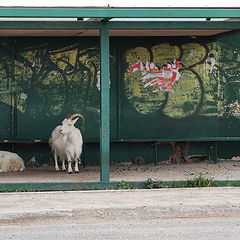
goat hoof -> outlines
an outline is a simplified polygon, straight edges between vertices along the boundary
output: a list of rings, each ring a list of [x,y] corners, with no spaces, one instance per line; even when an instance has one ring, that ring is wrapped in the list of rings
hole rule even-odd
[[[75,173],[79,173],[79,171],[75,171]]]
[[[68,172],[68,174],[72,174],[74,172]]]

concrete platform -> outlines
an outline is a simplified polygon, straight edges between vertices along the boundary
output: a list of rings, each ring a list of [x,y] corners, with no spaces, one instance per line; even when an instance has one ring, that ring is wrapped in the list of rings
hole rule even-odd
[[[197,163],[174,165],[170,164],[150,165],[141,165],[119,164],[115,164],[111,166],[110,179],[112,181],[119,181],[123,180],[128,181],[145,181],[149,178],[165,181],[184,180],[198,176],[201,174],[205,176],[213,178],[216,180],[240,180],[240,161],[225,160],[218,163],[217,164],[201,162]],[[87,166],[86,168],[80,167],[80,173],[69,174],[65,172],[56,172],[53,166],[48,167],[28,168],[23,172],[7,173],[0,173],[0,183],[24,183],[57,182],[55,183],[64,182],[98,182],[100,178],[100,167]]]

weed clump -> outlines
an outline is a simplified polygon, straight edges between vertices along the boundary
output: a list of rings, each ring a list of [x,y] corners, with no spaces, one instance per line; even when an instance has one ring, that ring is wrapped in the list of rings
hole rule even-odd
[[[212,178],[205,177],[201,175],[192,179],[188,179],[185,181],[174,181],[170,183],[165,183],[159,180],[153,180],[150,178],[148,178],[144,185],[146,189],[163,188],[186,188],[205,187],[215,187],[217,186],[217,182]]]
[[[163,183],[162,181],[157,180],[153,180],[150,178],[148,178],[146,182],[144,184],[145,188],[148,189],[160,188],[164,188],[166,187]]]
[[[216,181],[212,178],[205,177],[201,175],[199,176],[198,176],[192,179],[187,179],[185,186],[186,187],[194,188],[195,187],[216,187],[217,185]]]
[[[134,185],[130,184],[123,180],[121,181],[120,181],[118,185],[118,189],[136,189],[136,187]]]

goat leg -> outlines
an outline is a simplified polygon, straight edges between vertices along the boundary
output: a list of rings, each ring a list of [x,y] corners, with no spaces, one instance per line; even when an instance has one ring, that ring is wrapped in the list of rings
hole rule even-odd
[[[75,173],[79,173],[78,162],[79,162],[78,158],[75,158],[75,167],[74,171]]]
[[[72,167],[71,164],[71,157],[69,157],[67,158],[68,162],[68,172],[69,174],[73,173]]]
[[[66,171],[65,160],[66,159],[62,159],[62,171]]]
[[[55,170],[58,171],[59,171],[58,161],[56,153],[54,153],[55,166]]]

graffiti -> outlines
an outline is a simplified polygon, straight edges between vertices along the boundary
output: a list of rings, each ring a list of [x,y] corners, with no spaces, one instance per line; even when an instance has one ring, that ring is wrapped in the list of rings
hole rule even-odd
[[[95,113],[98,114],[99,108],[98,92],[96,88],[97,82],[97,74],[99,70],[99,57],[97,53],[98,49],[95,47],[83,47],[78,44],[71,44],[57,47],[50,42],[43,44],[18,48],[18,45],[15,46],[14,56],[6,54],[7,61],[1,61],[0,66],[2,70],[9,73],[1,74],[1,79],[0,90],[6,94],[8,88],[9,94],[0,97],[0,101],[7,104],[12,105],[11,99],[14,93],[17,100],[16,108],[21,112],[29,114],[33,117],[43,114],[49,116],[63,114],[70,111],[75,112],[79,109],[87,111],[89,105],[93,111],[95,106]],[[0,43],[2,53],[6,52],[8,46]]]
[[[155,121],[151,126],[157,126],[162,123],[159,119],[164,120],[168,130],[168,121],[181,122],[187,120],[192,123],[192,119],[204,119],[229,118],[238,120],[239,106],[233,104],[240,101],[240,44],[237,37],[233,42],[232,37],[226,38],[212,39],[173,38],[146,38],[143,42],[133,38],[130,45],[124,42],[118,43],[116,50],[113,54],[118,60],[111,65],[111,102],[114,116],[121,113],[126,116],[136,120],[148,118]],[[25,130],[18,134],[19,138],[29,137],[33,133],[40,138],[43,131],[40,127],[46,119],[55,126],[56,121],[69,113],[79,111],[92,120],[85,123],[91,125],[87,131],[90,137],[96,138],[100,115],[100,61],[99,50],[97,41],[90,41],[84,38],[65,39],[47,38],[1,38],[0,43],[1,58],[0,63],[0,108],[2,115],[0,119],[3,127],[2,134],[9,137],[9,133],[13,134],[16,128]],[[12,122],[17,122],[16,126],[12,126]],[[147,126],[146,134],[150,133]],[[122,110],[117,112],[118,106]],[[119,104],[116,109],[114,104]]]
[[[93,120],[89,122],[83,127],[90,128],[88,134],[90,137],[95,136],[99,126],[100,110],[100,105],[99,92],[97,88],[97,74],[100,68],[100,64],[99,49],[96,41],[91,42],[84,40],[75,39],[37,38],[10,38],[6,40],[2,38],[0,41],[0,50],[1,54],[0,65],[0,111],[6,115],[1,117],[0,120],[4,129],[0,131],[0,135],[9,138],[48,138],[49,131],[55,126],[57,122],[68,114],[76,112],[81,112],[86,118],[90,118]],[[47,122],[46,126],[42,129],[43,122]]]
[[[238,102],[239,101],[234,101],[236,102],[233,102],[225,106],[225,117],[229,117],[233,116],[236,117],[240,117],[240,106]]]
[[[190,49],[189,52],[188,60],[193,60],[194,58],[195,53],[194,49]]]
[[[217,116],[218,108],[217,103],[218,94],[219,74],[217,67],[220,55],[217,43],[204,44],[196,42],[188,42],[183,44],[177,45],[170,43],[163,43],[149,47],[139,47],[127,49],[125,53],[125,61],[128,66],[124,74],[124,84],[127,98],[137,111],[143,114],[148,114],[160,111],[165,115],[174,118],[180,118],[196,114],[207,116]],[[146,62],[145,66],[142,62]]]
[[[153,92],[163,91],[166,92],[173,92],[173,87],[172,87],[179,78],[180,77],[180,73],[178,71],[180,66],[180,62],[175,60],[171,63],[167,63],[161,68],[163,69],[159,69],[154,63],[146,61],[146,63],[145,68],[140,60],[139,60],[138,62],[133,65],[130,66],[130,72],[136,72],[134,71],[140,70],[142,74],[142,76],[141,81],[145,83],[144,86],[145,87],[157,85],[159,89],[153,90]],[[146,83],[145,82],[150,79],[154,79],[150,81]]]
[[[100,71],[98,71],[97,74],[97,81],[96,86],[99,92],[101,90],[100,85],[101,85],[100,82]]]

